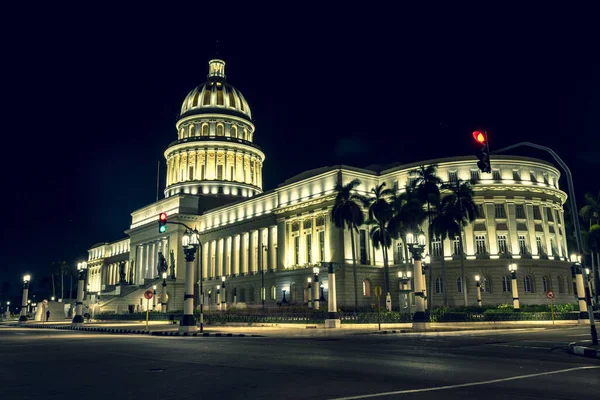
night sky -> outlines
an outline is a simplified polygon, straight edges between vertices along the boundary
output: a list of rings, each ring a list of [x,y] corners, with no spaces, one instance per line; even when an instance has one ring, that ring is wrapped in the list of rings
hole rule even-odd
[[[221,10],[126,10],[33,8],[5,13],[3,36],[3,70],[4,216],[0,281],[11,281],[12,291],[18,291],[21,274],[29,271],[39,281],[53,261],[62,260],[73,263],[86,257],[88,248],[95,243],[120,239],[131,222],[130,212],[155,201],[157,161],[161,161],[160,191],[164,190],[164,149],[177,137],[174,125],[186,94],[206,79],[208,60],[215,56],[215,39],[219,40],[218,58],[225,59],[227,80],[243,93],[251,108],[256,128],[255,141],[267,155],[263,170],[265,191],[307,169],[342,163],[362,167],[375,163],[412,162],[439,157],[475,154],[470,134],[474,128],[488,129],[492,150],[525,140],[553,147],[572,169],[579,198],[587,191],[597,193],[600,187],[600,67],[597,22],[590,23],[591,10],[489,9],[325,9],[305,4],[261,11],[239,10],[223,3]],[[513,153],[548,158],[532,149]]]

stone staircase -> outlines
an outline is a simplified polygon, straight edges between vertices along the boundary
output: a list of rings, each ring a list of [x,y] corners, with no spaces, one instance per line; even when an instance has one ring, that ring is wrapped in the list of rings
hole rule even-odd
[[[143,285],[127,285],[121,286],[120,294],[117,294],[116,287],[112,286],[106,287],[101,296],[99,306],[99,312],[113,312],[119,314],[144,311],[146,310],[147,302],[143,295],[146,290],[153,290],[153,285],[157,285],[157,309],[159,308],[160,300],[160,294],[162,291],[162,278],[146,279]],[[167,293],[169,297],[168,302],[168,310],[183,310],[184,293],[185,289],[183,283],[176,283],[176,281],[167,279]],[[150,308],[151,312],[153,308],[153,299],[149,301]]]

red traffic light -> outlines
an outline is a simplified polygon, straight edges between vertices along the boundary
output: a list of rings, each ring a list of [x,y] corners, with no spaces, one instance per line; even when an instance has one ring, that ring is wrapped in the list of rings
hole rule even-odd
[[[474,131],[473,134],[474,139],[481,144],[485,144],[486,140],[484,133],[483,133],[479,131]]]
[[[167,214],[163,212],[163,214],[162,212],[159,216],[159,220],[162,221],[166,221],[167,219]]]

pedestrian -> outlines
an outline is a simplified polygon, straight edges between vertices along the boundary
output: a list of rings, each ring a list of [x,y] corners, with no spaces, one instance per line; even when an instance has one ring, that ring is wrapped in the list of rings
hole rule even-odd
[[[47,310],[46,313],[46,322],[50,321],[49,320],[50,314],[50,310]]]

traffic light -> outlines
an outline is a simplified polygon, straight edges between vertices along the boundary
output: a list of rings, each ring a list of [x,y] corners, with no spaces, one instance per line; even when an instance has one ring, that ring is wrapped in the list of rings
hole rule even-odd
[[[167,231],[167,214],[163,212],[159,214],[159,233],[163,233]]]
[[[490,156],[489,147],[487,139],[487,135],[485,132],[475,131],[473,133],[473,137],[475,140],[481,147],[477,152],[477,156],[479,160],[477,165],[480,170],[485,173],[491,173]]]

